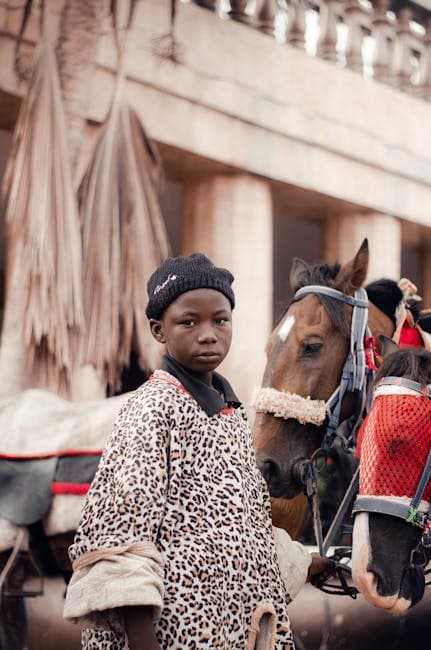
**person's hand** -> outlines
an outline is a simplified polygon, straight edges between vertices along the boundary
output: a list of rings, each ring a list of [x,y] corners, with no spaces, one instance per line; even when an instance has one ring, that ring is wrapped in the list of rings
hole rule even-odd
[[[320,582],[324,580],[328,577],[335,574],[335,565],[334,561],[326,557],[322,556],[317,553],[311,553],[312,561],[309,568],[307,579],[311,584],[315,584]]]

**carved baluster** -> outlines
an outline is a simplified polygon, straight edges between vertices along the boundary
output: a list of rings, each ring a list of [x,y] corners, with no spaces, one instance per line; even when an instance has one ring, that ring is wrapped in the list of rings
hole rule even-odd
[[[195,4],[196,4],[211,11],[215,11],[216,7],[216,0],[194,0]]]
[[[415,46],[415,39],[411,31],[410,25],[413,15],[412,9],[408,7],[403,7],[398,13],[396,27],[396,35],[392,70],[394,83],[400,90],[415,92],[415,88],[412,86],[411,79],[413,70],[412,63],[412,59],[413,51],[421,47],[418,42]]]
[[[373,8],[371,19],[371,29],[375,44],[373,59],[373,72],[375,80],[387,83],[391,83],[390,70],[393,49],[394,33],[393,24],[388,15],[390,0],[375,0],[372,2]]]
[[[423,38],[423,43],[422,54],[420,64],[420,76],[418,88],[418,95],[427,101],[431,101],[431,18],[428,18],[425,22],[424,26],[425,30],[425,34]]]
[[[347,0],[343,5],[344,21],[347,27],[348,31],[345,55],[347,67],[362,73],[363,67],[362,48],[364,36],[364,28],[369,29],[369,13],[358,0]]]
[[[320,0],[320,28],[317,49],[317,55],[322,58],[328,60],[335,61],[337,57],[336,49],[337,39],[337,14],[336,12],[337,4],[336,0]]]
[[[305,11],[304,4],[299,0],[291,0],[288,4],[288,22],[286,36],[286,42],[298,48],[304,48],[305,42]]]
[[[263,0],[263,1],[257,11],[256,21],[258,29],[267,34],[272,35],[274,34],[274,24],[276,12],[276,0]]]
[[[228,13],[231,19],[238,21],[238,22],[249,23],[250,20],[248,15],[246,14],[245,10],[248,4],[248,0],[230,0],[230,4],[231,8]]]

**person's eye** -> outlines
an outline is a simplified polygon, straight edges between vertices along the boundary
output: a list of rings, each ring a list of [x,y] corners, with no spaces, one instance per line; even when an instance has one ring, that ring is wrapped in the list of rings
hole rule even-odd
[[[223,317],[222,317],[215,319],[216,324],[219,325],[224,325],[229,322],[227,318]]]
[[[181,326],[182,325],[186,327],[192,327],[195,323],[194,321],[190,320],[185,320],[181,322]]]

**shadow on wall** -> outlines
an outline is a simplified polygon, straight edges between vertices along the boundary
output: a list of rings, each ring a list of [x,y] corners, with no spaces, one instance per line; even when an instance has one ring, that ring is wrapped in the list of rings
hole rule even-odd
[[[273,323],[277,322],[285,310],[292,296],[290,289],[289,276],[293,257],[299,257],[309,262],[314,262],[322,259],[323,252],[322,235],[322,228],[320,223],[316,221],[308,221],[289,217],[285,214],[275,214],[273,222],[273,272],[274,282],[273,305]]]

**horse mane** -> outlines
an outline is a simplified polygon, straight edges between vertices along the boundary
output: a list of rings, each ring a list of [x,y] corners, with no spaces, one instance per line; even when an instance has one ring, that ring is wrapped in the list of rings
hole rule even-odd
[[[304,270],[299,276],[295,288],[295,292],[299,289],[306,286],[313,285],[327,286],[336,288],[336,284],[335,280],[342,266],[338,263],[331,265],[324,263],[317,263]],[[316,296],[325,309],[332,323],[344,336],[348,337],[350,333],[350,324],[347,315],[346,309],[340,308],[341,303],[335,299],[328,296],[317,294]]]
[[[382,363],[377,372],[374,381],[375,385],[382,377],[389,376],[403,377],[418,382],[424,387],[431,382],[431,352],[424,349],[406,347],[399,349],[385,358]]]
[[[392,320],[395,327],[397,319],[396,315],[397,309],[403,297],[403,293],[396,282],[389,279],[383,278],[372,282],[365,286],[366,291],[369,299],[376,307]]]

